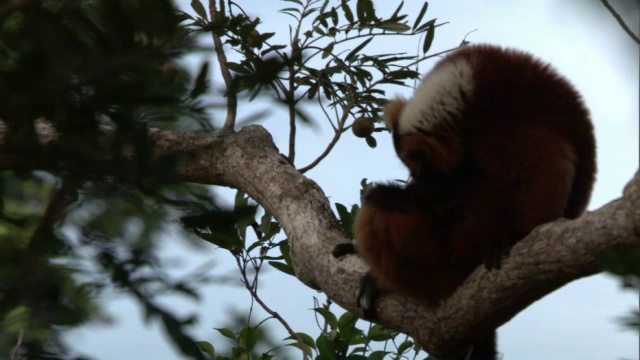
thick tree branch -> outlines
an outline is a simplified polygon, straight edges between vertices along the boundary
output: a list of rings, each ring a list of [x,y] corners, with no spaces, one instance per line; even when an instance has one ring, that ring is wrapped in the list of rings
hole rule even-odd
[[[538,227],[527,238],[515,245],[500,271],[476,270],[458,290],[437,308],[428,308],[405,298],[390,296],[382,299],[378,309],[381,324],[412,335],[433,355],[454,354],[489,331],[503,324],[532,303],[569,282],[600,272],[595,256],[604,250],[623,249],[640,246],[640,175],[636,175],[626,189],[622,198],[572,221],[561,220]],[[334,301],[350,311],[358,313],[354,295],[360,278],[367,269],[356,255],[334,260],[330,253],[336,243],[347,242],[324,194],[314,182],[306,178],[290,165],[273,144],[270,134],[260,126],[250,126],[239,132],[218,136],[212,136],[151,130],[150,135],[157,143],[157,155],[178,151],[193,151],[195,155],[180,167],[179,176],[185,181],[234,187],[248,193],[280,221],[291,243],[292,257],[298,278],[307,285],[323,291]],[[27,159],[14,156],[6,146],[6,128],[0,124],[0,169],[55,169],[59,164],[38,163],[38,159]],[[41,123],[38,128],[42,147],[58,146],[54,129]]]

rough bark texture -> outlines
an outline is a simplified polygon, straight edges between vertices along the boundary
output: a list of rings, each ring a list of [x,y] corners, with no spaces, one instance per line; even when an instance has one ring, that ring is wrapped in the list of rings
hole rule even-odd
[[[595,255],[606,249],[622,249],[640,246],[640,175],[636,174],[625,190],[622,198],[572,221],[561,220],[538,227],[527,238],[515,245],[500,271],[476,270],[454,294],[437,308],[428,308],[405,298],[390,295],[379,302],[378,313],[382,324],[414,336],[433,356],[457,353],[487,332],[505,323],[529,305],[567,283],[600,272]],[[274,145],[270,134],[260,126],[250,126],[237,133],[216,136],[151,130],[149,135],[157,141],[157,155],[175,151],[194,151],[196,155],[179,167],[179,176],[185,181],[234,187],[247,193],[276,217],[283,227],[291,243],[292,257],[298,278],[310,287],[324,291],[334,301],[354,313],[359,313],[355,303],[355,295],[359,280],[367,268],[356,255],[335,259],[329,254],[335,245],[347,241],[322,189],[291,166]],[[57,169],[58,163],[37,164],[37,160],[12,155],[6,146],[6,128],[0,122],[0,168]],[[36,129],[44,147],[56,146],[55,130],[41,122]],[[110,129],[105,129],[106,144]]]

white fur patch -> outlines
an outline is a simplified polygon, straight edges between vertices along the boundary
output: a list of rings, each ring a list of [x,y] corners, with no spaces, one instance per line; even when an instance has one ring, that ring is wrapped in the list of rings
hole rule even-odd
[[[436,124],[455,121],[465,108],[464,97],[471,98],[473,90],[473,70],[472,65],[465,58],[456,58],[440,65],[424,77],[414,95],[403,110],[398,123],[399,134],[416,133],[418,128],[427,130]]]

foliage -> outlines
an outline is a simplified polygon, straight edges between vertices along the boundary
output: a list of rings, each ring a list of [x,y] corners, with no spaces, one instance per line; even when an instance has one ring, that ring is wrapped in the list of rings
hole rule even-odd
[[[104,291],[115,288],[136,298],[148,318],[160,321],[176,346],[194,358],[203,358],[201,351],[183,329],[193,320],[179,318],[161,307],[154,299],[162,294],[175,293],[197,298],[193,280],[172,279],[157,255],[158,237],[167,227],[167,219],[208,208],[216,208],[206,188],[177,183],[172,170],[180,159],[190,154],[172,154],[155,160],[150,157],[154,145],[146,135],[148,125],[174,128],[211,129],[198,98],[206,89],[200,76],[194,82],[174,63],[179,56],[190,49],[190,41],[170,0],[113,1],[49,1],[2,2],[0,6],[0,118],[9,127],[11,135],[3,146],[22,156],[28,169],[28,160],[38,156],[52,163],[65,164],[60,172],[3,171],[0,178],[0,358],[71,358],[59,338],[62,331],[102,317],[96,301]],[[40,149],[34,127],[37,119],[44,119],[56,128],[63,144],[55,149]],[[115,132],[112,148],[107,151],[99,146],[102,124],[111,125]],[[126,148],[133,154],[130,158],[120,156]]]
[[[611,251],[603,253],[599,255],[599,260],[605,270],[610,273],[620,278],[623,287],[636,293],[640,292],[640,249],[627,250],[623,251]],[[626,327],[640,332],[640,311],[635,311],[630,314],[620,319],[622,324]]]
[[[316,102],[334,132],[334,137],[316,161],[301,168],[303,172],[315,167],[332,149],[342,134],[350,128],[354,119],[359,118],[379,119],[381,106],[385,103],[385,92],[380,86],[388,84],[405,86],[405,81],[418,79],[419,73],[412,67],[435,54],[425,55],[430,48],[437,25],[435,19],[423,21],[428,6],[426,2],[417,17],[410,23],[407,15],[401,13],[403,1],[389,17],[379,17],[371,0],[348,1],[310,0],[287,0],[285,7],[279,11],[294,19],[290,29],[288,44],[271,43],[274,33],[259,31],[260,19],[249,17],[237,2],[230,2],[228,11],[222,0],[215,19],[210,19],[200,0],[194,0],[191,4],[197,16],[185,15],[190,21],[186,26],[194,31],[209,32],[220,38],[235,51],[238,61],[225,61],[222,67],[234,75],[232,82],[227,84],[227,95],[248,92],[250,101],[260,94],[268,95],[288,109],[290,129],[289,162],[295,163],[295,138],[297,121],[310,122],[315,120],[303,111],[299,105],[307,100]],[[375,54],[363,52],[370,43],[389,36],[424,36],[421,55],[408,55],[404,53],[389,53]],[[375,137],[370,135],[365,138],[370,147],[376,147]]]

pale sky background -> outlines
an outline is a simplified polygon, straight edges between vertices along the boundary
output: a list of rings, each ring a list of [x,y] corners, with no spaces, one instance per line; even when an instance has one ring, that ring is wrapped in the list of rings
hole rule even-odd
[[[548,62],[569,79],[583,95],[594,122],[598,144],[598,177],[589,210],[596,209],[619,197],[624,186],[638,168],[638,68],[639,64],[638,47],[623,31],[597,0],[466,0],[433,0],[425,18],[435,18],[448,24],[437,29],[432,51],[436,52],[457,46],[467,34],[467,41],[512,47],[527,51]],[[577,360],[638,359],[638,333],[621,327],[617,319],[638,308],[638,294],[621,290],[618,281],[604,274],[571,283],[534,304],[499,329],[499,348],[505,359],[533,360],[560,359]],[[114,325],[92,325],[72,333],[68,338],[73,347],[100,360],[143,359],[167,360],[181,358],[166,340],[157,324],[146,326],[135,304],[128,299],[107,299],[107,310],[115,317]],[[332,202],[351,204],[358,202],[361,178],[384,181],[406,177],[406,170],[394,153],[389,135],[378,133],[378,148],[371,150],[362,140],[346,134],[327,159],[307,175],[321,186]],[[241,287],[213,284],[203,290],[203,301],[196,303],[171,298],[163,302],[182,314],[196,313],[201,319],[191,332],[196,339],[221,344],[213,328],[227,326],[229,309],[248,310],[250,296]],[[261,293],[265,301],[288,320],[294,329],[315,336],[319,333],[311,310],[314,296],[322,302],[326,297],[292,278],[271,270],[261,280]],[[207,247],[195,249],[171,243],[166,250],[167,256],[181,259],[176,271],[182,272],[213,260],[212,273],[235,275],[231,257],[225,251]],[[275,31],[282,40],[273,42],[285,43],[291,18],[276,11],[290,4],[275,0],[237,0],[250,15],[258,15],[264,23],[259,29],[263,32]],[[317,117],[318,127],[301,129],[296,164],[303,167],[321,153],[332,134]],[[278,147],[283,151],[288,147],[283,111],[273,111],[268,119],[261,124],[270,130]],[[399,40],[373,42],[368,50],[383,52],[402,51],[414,54],[419,45],[418,40],[404,37]],[[265,100],[258,100],[250,105],[240,105],[240,119],[258,111],[273,110],[272,104]],[[373,0],[379,13],[388,15],[397,7],[398,1]],[[421,7],[422,1],[407,0],[403,11],[415,16]],[[623,14],[633,29],[638,30],[638,12]],[[278,340],[288,336],[274,320],[269,324]],[[411,95],[410,89],[388,89],[388,95]],[[436,61],[427,61],[420,66],[425,73]],[[610,0],[614,6],[629,0]],[[199,60],[190,59],[189,63],[196,68]],[[264,317],[259,311],[255,319],[260,321]],[[188,10],[189,1],[179,1]]]

